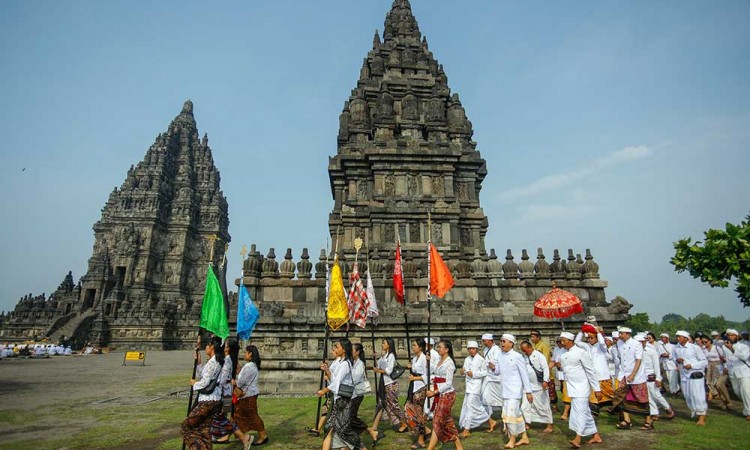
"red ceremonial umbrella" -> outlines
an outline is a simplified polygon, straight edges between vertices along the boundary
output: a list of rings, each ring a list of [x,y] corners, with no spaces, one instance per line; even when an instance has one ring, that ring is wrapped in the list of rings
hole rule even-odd
[[[578,313],[583,313],[583,308],[580,299],[570,292],[557,288],[553,281],[553,288],[535,302],[534,309],[534,315],[539,317],[548,318],[555,318],[562,319]]]

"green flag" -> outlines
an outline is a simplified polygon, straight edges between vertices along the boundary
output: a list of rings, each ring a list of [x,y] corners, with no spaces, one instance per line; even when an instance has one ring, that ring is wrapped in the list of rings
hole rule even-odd
[[[213,268],[210,264],[207,271],[206,283],[206,287],[202,305],[200,327],[205,329],[224,339],[228,337],[230,333],[223,295],[218,280],[215,275]]]

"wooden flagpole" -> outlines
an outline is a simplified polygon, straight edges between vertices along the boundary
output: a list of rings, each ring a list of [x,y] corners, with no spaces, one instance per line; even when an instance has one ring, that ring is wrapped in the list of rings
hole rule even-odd
[[[406,347],[405,348],[407,352],[407,360],[410,360],[410,346],[409,325],[406,305],[407,301],[407,297],[405,291],[405,281],[404,270],[403,257],[403,253],[401,250],[400,255],[400,261],[399,261],[401,268],[403,287],[404,291],[403,308],[404,323],[405,327]],[[397,241],[399,249],[400,247],[400,231],[396,225]]]
[[[375,323],[374,316],[370,315],[371,335],[372,352],[373,364],[373,368],[377,367],[375,332]],[[373,371],[375,383],[375,390],[376,396],[378,391],[378,383],[377,374]],[[368,274],[370,269],[369,264],[369,247],[368,245],[366,255],[366,262],[368,270]],[[365,373],[366,371],[366,362],[364,361],[362,362],[365,363]],[[369,310],[368,313],[369,316]]]
[[[430,285],[431,283],[431,260],[430,256],[431,236],[431,215],[428,210],[428,223],[427,229],[428,233],[427,240],[427,314],[427,344],[430,344],[431,334],[431,298],[432,298]],[[430,357],[426,368],[428,384],[428,391],[430,388],[430,369],[433,362]],[[431,401],[435,400],[429,397],[427,400],[429,406]],[[431,348],[428,353],[431,357]]]

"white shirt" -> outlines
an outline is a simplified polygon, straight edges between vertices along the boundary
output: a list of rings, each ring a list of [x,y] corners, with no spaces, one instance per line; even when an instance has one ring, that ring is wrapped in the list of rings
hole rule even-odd
[[[594,369],[597,376],[598,380],[609,380],[611,377],[607,360],[608,352],[604,338],[601,333],[597,333],[597,343],[593,345],[583,341],[583,333],[579,331],[575,339],[575,344],[588,352],[591,359],[594,365]]]
[[[494,344],[489,348],[485,346],[482,354],[485,361],[485,368],[487,372],[486,379],[489,382],[502,382],[502,376],[494,374],[492,370],[488,366],[489,362],[496,361],[500,354],[502,350],[496,345]]]
[[[412,366],[411,371],[416,374],[421,376],[421,380],[417,380],[413,382],[413,387],[412,392],[416,392],[420,389],[425,386],[427,381],[426,366],[426,358],[424,353],[420,353],[418,357],[416,356],[412,358]]]
[[[259,394],[258,383],[259,371],[255,363],[251,361],[245,364],[242,368],[236,380],[237,385],[244,393],[242,398],[251,397]]]
[[[687,342],[684,346],[680,344],[675,345],[672,356],[680,373],[681,379],[688,379],[690,375],[695,372],[703,372],[707,365],[707,360],[701,348],[694,344],[689,342]],[[676,362],[678,358],[683,358],[683,363]],[[691,365],[690,369],[685,368],[684,365]]]
[[[659,362],[659,356],[655,347],[647,344],[644,349],[642,364],[647,377],[650,375],[656,375],[656,380],[661,382],[662,380],[661,372]]]
[[[532,388],[527,371],[525,359],[516,351],[511,349],[509,352],[502,351],[496,361],[493,361],[495,365],[494,372],[491,368],[489,372],[502,376],[502,394],[504,399],[521,399],[523,393],[532,393]]]
[[[435,378],[442,378],[446,380],[437,384],[439,393],[442,394],[454,391],[453,380],[454,373],[456,369],[455,364],[450,357],[446,357],[445,361],[437,363],[433,375],[430,376],[433,383]],[[434,388],[434,384],[431,386]]]
[[[364,395],[364,386],[359,387],[366,379],[365,365],[363,361],[359,358],[354,361],[352,365],[352,378],[355,388],[353,397],[359,397]]]
[[[556,345],[552,353],[552,361],[556,363],[561,362],[561,357],[566,353],[565,349]],[[564,369],[558,368],[556,372],[556,378],[561,381],[565,381]]]
[[[385,371],[383,378],[384,385],[387,386],[395,382],[396,381],[389,377],[393,370],[396,361],[395,357],[393,353],[389,353],[385,356],[381,356],[378,362],[378,368]]]
[[[467,372],[471,371],[472,375],[470,376],[466,373],[466,394],[481,394],[482,380],[487,374],[486,369],[486,364],[484,358],[478,353],[474,356],[468,356],[465,360],[463,366],[464,371]]]
[[[533,391],[536,392],[543,389],[542,383],[550,379],[549,368],[545,356],[537,350],[534,350],[529,356],[523,355],[526,362],[527,374]],[[537,372],[543,372],[543,379],[540,383],[537,378]]]
[[[331,379],[328,387],[330,391],[334,393],[334,400],[338,398],[338,392],[341,385],[345,384],[353,386],[353,375],[351,375],[350,362],[342,357],[335,359],[335,361],[328,366],[331,373]]]
[[[566,376],[566,386],[568,396],[572,398],[588,398],[592,390],[595,392],[600,391],[599,383],[590,358],[588,352],[574,345],[561,356],[561,363]]]
[[[747,366],[750,364],[750,347],[741,342],[734,343],[732,351],[725,347],[727,360],[732,366],[729,374],[734,378],[746,378],[750,377],[750,367]]]
[[[636,364],[636,361],[643,359],[643,348],[642,344],[631,337],[626,341],[622,339],[618,340],[618,350],[620,358],[620,370],[619,377],[624,378],[628,377],[632,374]],[[634,376],[633,380],[628,382],[628,384],[641,384],[647,382],[647,377],[642,362]]]
[[[656,347],[659,354],[662,367],[666,370],[676,370],[676,365],[674,361],[671,357],[674,348],[674,344],[668,343],[664,344],[662,341],[658,341]],[[665,353],[668,356],[664,356]]]

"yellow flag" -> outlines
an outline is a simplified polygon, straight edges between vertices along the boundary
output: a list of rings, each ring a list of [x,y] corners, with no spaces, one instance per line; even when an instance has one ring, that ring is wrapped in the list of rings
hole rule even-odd
[[[341,269],[336,258],[332,267],[330,279],[327,318],[328,324],[333,332],[349,321],[349,312],[342,277]]]

